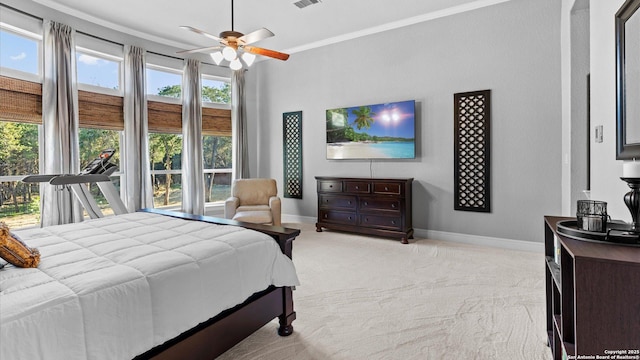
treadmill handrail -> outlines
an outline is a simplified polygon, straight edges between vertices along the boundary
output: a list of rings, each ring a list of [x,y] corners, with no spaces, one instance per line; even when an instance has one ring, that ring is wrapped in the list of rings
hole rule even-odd
[[[60,175],[53,178],[48,182],[52,185],[64,185],[86,183],[91,183],[111,181],[108,175],[102,174],[88,174],[86,175]]]

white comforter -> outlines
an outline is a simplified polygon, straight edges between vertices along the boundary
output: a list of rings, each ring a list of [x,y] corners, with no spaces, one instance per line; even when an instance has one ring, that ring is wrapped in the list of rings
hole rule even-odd
[[[277,243],[267,235],[237,227],[216,225],[146,213],[134,213],[79,223],[15,232],[30,246],[39,248],[42,263],[36,269],[20,269],[9,265],[0,271],[0,359],[130,359],[170,339],[225,310],[241,303],[252,294],[265,289],[270,285],[293,286],[299,284],[292,261],[282,254]]]

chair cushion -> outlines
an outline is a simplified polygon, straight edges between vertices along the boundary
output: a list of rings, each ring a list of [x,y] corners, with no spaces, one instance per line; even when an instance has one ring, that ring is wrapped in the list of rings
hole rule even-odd
[[[267,205],[245,205],[241,206],[237,206],[236,212],[250,211],[271,211],[270,207]]]
[[[233,220],[261,224],[271,224],[273,221],[271,211],[241,211],[237,212],[233,218]]]

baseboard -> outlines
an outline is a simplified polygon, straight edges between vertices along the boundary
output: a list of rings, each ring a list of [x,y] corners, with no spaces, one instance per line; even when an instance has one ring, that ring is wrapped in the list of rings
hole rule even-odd
[[[433,239],[476,245],[507,249],[512,250],[540,253],[544,253],[544,244],[542,243],[518,240],[483,236],[432,230],[418,229],[414,229],[415,237]]]
[[[454,242],[513,250],[540,253],[544,253],[544,244],[535,242],[475,235],[423,229],[414,229],[414,236],[417,238],[422,238]],[[315,224],[317,219],[316,217],[303,216],[287,214],[282,214],[282,222]]]
[[[282,214],[281,218],[283,223],[300,223],[315,224],[317,219],[317,217],[312,217],[295,215],[287,214]]]

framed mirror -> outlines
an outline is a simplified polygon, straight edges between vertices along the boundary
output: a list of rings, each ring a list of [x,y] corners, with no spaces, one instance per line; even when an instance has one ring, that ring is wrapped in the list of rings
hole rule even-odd
[[[616,70],[616,107],[617,119],[616,142],[616,160],[633,159],[640,159],[640,12],[637,11],[640,6],[640,0],[627,0],[618,11],[615,16]]]

